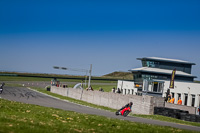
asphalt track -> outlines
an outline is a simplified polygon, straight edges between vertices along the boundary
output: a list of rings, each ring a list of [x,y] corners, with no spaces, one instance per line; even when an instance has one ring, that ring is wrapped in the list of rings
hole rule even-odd
[[[193,126],[183,125],[167,122],[142,118],[129,116],[125,117],[119,116],[117,116],[112,112],[107,111],[93,108],[80,105],[76,104],[66,101],[61,100],[57,98],[46,95],[33,90],[31,90],[25,87],[6,87],[5,85],[3,93],[1,94],[0,95],[1,98],[25,103],[38,105],[47,107],[51,107],[65,110],[78,112],[80,113],[96,115],[108,117],[113,118],[135,122],[145,123],[150,124],[164,126],[168,126],[183,129],[198,131],[200,131],[200,127]]]

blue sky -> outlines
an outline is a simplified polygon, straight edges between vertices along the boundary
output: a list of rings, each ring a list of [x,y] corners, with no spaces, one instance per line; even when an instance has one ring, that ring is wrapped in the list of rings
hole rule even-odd
[[[150,0],[143,0],[137,1],[131,0],[123,1],[117,0],[113,1],[109,0],[104,1],[82,0],[67,1],[55,0],[32,1],[22,0],[0,0],[0,44],[1,48],[0,57],[0,70],[12,71],[50,73],[84,75],[84,73],[58,70],[54,70],[52,66],[62,66],[72,68],[88,69],[91,63],[93,66],[93,74],[98,76],[116,71],[127,71],[132,68],[141,67],[141,62],[135,59],[139,57],[159,57],[186,60],[197,64],[193,67],[192,74],[198,76],[198,80],[200,80],[200,15],[200,0]]]

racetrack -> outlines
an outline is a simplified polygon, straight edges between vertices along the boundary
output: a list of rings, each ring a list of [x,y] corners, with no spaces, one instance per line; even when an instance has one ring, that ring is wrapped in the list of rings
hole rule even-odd
[[[81,113],[97,115],[113,118],[121,119],[135,122],[139,122],[143,123],[159,125],[164,126],[169,126],[177,128],[185,129],[190,130],[200,131],[200,127],[191,126],[183,125],[167,122],[142,118],[129,116],[125,117],[119,116],[117,116],[112,112],[107,111],[93,108],[80,105],[66,101],[61,100],[35,91],[24,87],[9,87],[5,86],[2,94],[0,94],[0,97],[6,99],[10,100],[15,101],[32,104],[48,107],[51,107],[65,110],[78,112]]]

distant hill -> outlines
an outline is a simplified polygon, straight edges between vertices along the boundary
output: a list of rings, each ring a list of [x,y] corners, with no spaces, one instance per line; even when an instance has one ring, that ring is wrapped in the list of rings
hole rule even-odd
[[[69,75],[59,74],[55,74],[39,73],[30,73],[14,72],[8,72],[2,71],[4,72],[0,72],[0,76],[4,76],[25,77],[31,77],[46,78],[51,78],[66,79],[76,79],[85,80],[85,76],[77,75]],[[118,74],[118,77],[117,74],[108,74],[108,76],[105,75],[101,76],[92,76],[92,80],[102,80],[117,81],[119,79],[123,79],[124,76],[124,79],[129,80],[130,78],[123,72],[121,72],[125,74]],[[87,78],[88,80],[88,76],[87,74]]]
[[[74,79],[85,79],[85,76],[71,75],[55,74],[39,73],[30,73],[14,72],[0,72],[0,76],[10,76],[27,77],[33,77],[50,78],[54,78],[69,79],[67,78]],[[101,76],[92,76],[92,79],[95,80],[111,80],[115,81],[124,79],[125,80],[133,80],[133,74],[129,72],[126,72],[117,71]]]
[[[102,77],[113,78],[122,79],[129,80],[133,80],[133,74],[129,72],[125,72],[115,71],[117,72],[113,72],[102,76]]]

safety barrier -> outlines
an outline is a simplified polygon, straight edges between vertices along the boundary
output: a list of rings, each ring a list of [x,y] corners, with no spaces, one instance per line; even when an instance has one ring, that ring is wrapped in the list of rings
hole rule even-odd
[[[184,110],[176,109],[169,108],[163,107],[154,107],[154,114],[161,115],[174,118],[183,120],[188,121],[196,122],[200,122],[200,117],[199,115],[189,114],[189,112]]]

